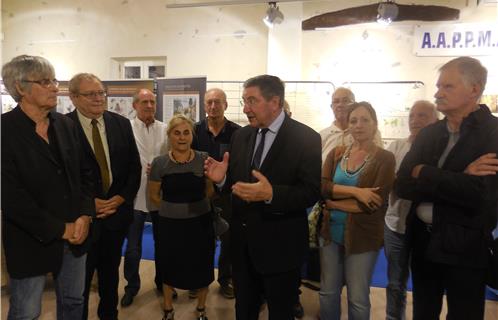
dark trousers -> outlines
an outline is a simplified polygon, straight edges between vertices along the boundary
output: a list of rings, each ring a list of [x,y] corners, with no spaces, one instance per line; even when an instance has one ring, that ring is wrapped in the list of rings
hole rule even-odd
[[[139,267],[142,254],[142,243],[144,226],[146,219],[148,213],[142,211],[134,210],[134,218],[132,223],[129,228],[127,236],[127,242],[124,260],[124,276],[127,281],[127,284],[124,291],[132,295],[136,295],[140,289],[141,283],[139,272]],[[156,237],[157,239],[157,211],[153,211],[149,213],[152,220],[153,234],[155,252],[157,252]],[[156,270],[155,280],[156,286],[159,290],[162,290],[162,283],[160,277],[160,270],[158,267],[158,259],[156,254],[155,264]]]
[[[235,291],[236,302],[235,304],[237,320],[257,320],[262,302],[262,297],[266,298],[269,314],[269,320],[294,320],[293,307],[296,301],[300,278],[300,269],[296,268],[285,272],[273,274],[262,274],[255,270],[246,246],[243,253],[237,255],[238,259],[233,261],[233,279]]]
[[[231,280],[232,276],[232,264],[230,254],[230,232],[225,232],[220,238],[220,254],[218,260],[218,281],[220,285],[225,285]],[[218,198],[213,200],[214,205],[221,208],[222,210],[221,216],[228,222],[231,223],[231,209],[230,194],[223,194]]]
[[[444,293],[446,295],[448,310],[447,320],[455,320],[459,319],[464,320],[470,319],[474,320],[483,319],[484,315],[485,293],[485,270],[476,268],[456,266],[433,262],[425,258],[425,252],[431,235],[420,222],[418,227],[415,231],[417,235],[412,254],[411,266],[413,285],[413,320],[438,320],[441,310]]]
[[[98,237],[92,245],[87,256],[85,292],[84,290],[85,305],[83,315],[83,320],[88,319],[88,303],[89,293],[94,272],[97,271],[98,281],[98,289],[100,300],[98,306],[98,315],[101,320],[113,320],[117,319],[118,311],[117,312],[118,297],[119,267],[121,260],[121,249],[128,229],[110,230],[102,228],[99,233]]]
[[[128,283],[125,287],[125,291],[133,296],[137,294],[141,285],[139,270],[140,261],[142,256],[142,242],[144,226],[147,214],[146,212],[135,210],[133,221],[129,228],[126,238],[127,238],[127,242],[124,259],[124,277]]]

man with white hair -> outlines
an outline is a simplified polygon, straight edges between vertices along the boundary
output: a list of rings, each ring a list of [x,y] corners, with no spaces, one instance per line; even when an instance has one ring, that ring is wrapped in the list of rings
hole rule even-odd
[[[209,156],[219,161],[221,160],[230,143],[232,136],[241,126],[227,119],[225,115],[228,105],[226,93],[222,89],[216,88],[211,88],[205,93],[204,104],[206,114],[206,118],[195,124],[195,132],[192,144],[192,148],[200,151],[208,152]],[[220,236],[220,253],[218,259],[218,280],[221,295],[228,299],[235,298],[232,281],[232,265],[229,252],[230,246],[230,238],[229,231]],[[231,198],[229,194],[216,194],[211,201],[213,205],[222,209],[222,217],[229,222],[231,221]],[[196,294],[195,291],[190,291],[189,296],[193,298]]]
[[[389,205],[385,216],[384,237],[384,247],[388,265],[388,284],[386,288],[386,319],[390,320],[401,319],[405,319],[406,299],[406,286],[409,274],[408,261],[408,249],[405,244],[405,221],[411,205],[411,201],[398,198],[394,191],[389,194]],[[421,129],[437,121],[437,113],[435,105],[429,101],[419,100],[414,103],[409,112],[409,127],[410,135],[406,138],[393,141],[389,146],[387,150],[394,154],[396,161],[396,171],[398,170],[401,162],[410,148],[414,140]]]
[[[148,214],[152,220],[153,228],[154,248],[157,253],[157,230],[158,208],[154,207],[147,198],[146,191],[147,182],[151,164],[153,159],[161,154],[166,152],[167,147],[166,130],[166,124],[155,119],[156,109],[156,97],[153,92],[148,89],[143,88],[136,91],[133,97],[133,107],[136,112],[136,117],[130,121],[140,157],[140,160],[142,168],[140,186],[134,202],[134,207],[133,220],[128,230],[126,248],[124,258],[124,276],[127,282],[124,295],[121,300],[121,306],[126,307],[131,305],[141,286],[141,281],[139,271],[140,262],[142,255],[142,242],[144,226]],[[155,254],[155,282],[158,292],[162,292],[162,281],[160,273],[159,260],[158,254]]]
[[[447,319],[482,319],[484,315],[486,269],[489,261],[488,245],[497,221],[496,213],[498,194],[498,176],[494,174],[472,174],[473,160],[496,156],[498,152],[498,119],[493,116],[487,106],[478,104],[486,83],[487,71],[476,58],[460,57],[450,61],[441,67],[435,96],[437,109],[445,115],[444,119],[429,126],[420,132],[401,165],[395,187],[398,196],[413,201],[407,220],[407,236],[411,251],[411,266],[413,282],[413,320],[438,319],[441,311],[443,295],[446,294],[448,309]]]

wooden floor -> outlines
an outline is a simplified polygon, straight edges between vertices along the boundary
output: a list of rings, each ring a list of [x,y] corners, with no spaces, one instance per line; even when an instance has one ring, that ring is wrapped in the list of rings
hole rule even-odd
[[[153,280],[154,272],[154,262],[143,260],[141,264],[142,286],[132,305],[126,308],[119,307],[119,319],[124,320],[131,319],[160,320],[162,316],[162,297],[156,293]],[[224,319],[234,319],[234,300],[227,300],[218,293],[219,285],[215,282],[210,287],[207,304],[207,313],[210,320]],[[175,304],[175,320],[195,320],[195,312],[196,301],[188,299],[188,292],[179,290],[179,296]],[[305,312],[304,320],[317,319],[319,307],[317,292],[302,287],[301,301]],[[371,320],[385,319],[385,289],[372,288],[371,293]],[[49,283],[43,297],[43,304],[41,320],[55,320],[55,294]],[[492,301],[486,301],[486,320],[498,320],[498,302]],[[93,289],[90,299],[90,320],[97,320],[96,311],[98,300],[98,295]],[[7,319],[8,303],[8,295],[3,288],[1,296],[1,319]],[[347,307],[345,299],[345,292],[343,292],[342,306],[343,314],[342,319],[347,319]],[[411,293],[408,296],[407,319],[411,319]],[[124,282],[121,276],[119,293],[121,299],[124,289]],[[266,308],[261,314],[260,319],[267,319],[267,313]],[[445,311],[440,318],[445,319]]]

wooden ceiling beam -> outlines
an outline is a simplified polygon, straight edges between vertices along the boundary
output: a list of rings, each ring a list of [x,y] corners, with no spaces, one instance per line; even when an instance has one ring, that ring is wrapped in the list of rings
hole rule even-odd
[[[340,26],[364,23],[373,22],[377,21],[377,13],[378,3],[369,5],[344,9],[315,16],[305,20],[302,23],[302,30],[314,30],[318,28],[331,28]],[[443,6],[427,5],[408,5],[396,4],[399,10],[398,17],[393,21],[404,21],[408,20],[425,21],[443,21],[458,20],[460,11],[461,10]]]

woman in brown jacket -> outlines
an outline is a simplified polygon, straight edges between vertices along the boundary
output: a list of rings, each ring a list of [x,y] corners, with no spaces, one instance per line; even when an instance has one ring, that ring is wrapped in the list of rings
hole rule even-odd
[[[383,242],[383,233],[384,217],[387,206],[387,198],[394,179],[395,160],[393,154],[376,146],[373,139],[377,130],[377,119],[375,111],[368,102],[352,103],[348,116],[349,129],[353,138],[352,145],[336,147],[328,155],[322,167],[322,195],[325,200],[321,232],[322,246],[320,250],[321,272],[320,319],[340,319],[341,293],[343,285],[347,285],[348,305],[348,320],[370,319],[369,288],[377,257]]]

